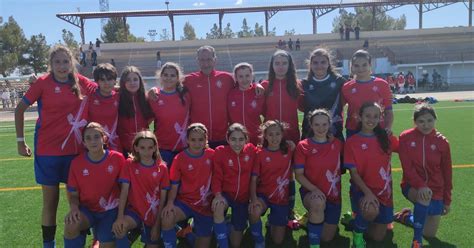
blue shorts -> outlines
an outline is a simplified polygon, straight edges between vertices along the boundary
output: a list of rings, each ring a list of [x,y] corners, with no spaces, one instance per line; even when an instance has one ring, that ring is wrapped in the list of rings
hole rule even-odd
[[[442,200],[433,200],[433,198],[430,202],[430,204],[428,207],[428,216],[431,216],[440,215],[443,213],[444,205],[444,201]],[[407,186],[403,188],[402,186],[402,192],[406,199],[408,199],[408,193],[411,186],[407,184]]]
[[[243,231],[247,228],[248,214],[248,203],[240,203],[235,201],[230,198],[227,194],[223,193],[222,195],[224,196],[228,204],[231,209],[231,223],[235,231]]]
[[[166,162],[168,169],[170,169],[174,158],[179,152],[174,152],[169,150],[159,149],[160,155],[163,161]]]
[[[274,226],[286,226],[288,222],[289,207],[288,203],[287,205],[279,205],[268,202],[268,198],[258,193],[258,197],[262,199],[270,210],[270,215],[269,213],[268,219],[269,223]],[[263,216],[266,213],[262,213]]]
[[[324,213],[324,222],[328,224],[338,225],[341,214],[341,210],[342,208],[341,204],[333,203],[329,201],[326,201],[326,207]],[[304,202],[304,198],[305,196],[309,191],[304,190],[301,186],[300,191],[301,201]]]
[[[148,226],[146,226],[140,218],[138,214],[131,209],[129,208],[128,207],[125,211],[125,215],[130,216],[135,222],[137,226],[141,228],[141,242],[147,244],[151,244],[155,245],[159,244],[159,240],[152,241],[151,238],[151,231],[152,227]]]
[[[34,160],[35,179],[38,184],[52,186],[59,185],[60,182],[67,183],[67,180],[71,163],[71,162],[76,155],[58,156],[47,156],[35,155]]]
[[[96,238],[101,242],[111,242],[115,241],[115,237],[112,231],[112,227],[117,217],[118,213],[118,208],[117,208],[103,212],[94,212],[80,205],[80,210],[88,219],[91,226],[95,231]]]
[[[174,201],[175,206],[181,209],[185,215],[187,219],[189,218],[193,218],[194,224],[193,230],[198,237],[208,237],[212,235],[212,232],[213,220],[212,216],[206,216],[198,213],[193,210],[183,202],[179,201],[180,200],[175,200],[175,203]]]
[[[393,207],[389,207],[384,205],[380,203],[379,206],[379,213],[376,218],[372,221],[373,223],[382,224],[388,224],[393,222]],[[352,204],[353,210],[356,214],[360,214],[359,207],[359,203],[360,199],[364,196],[363,192],[359,191],[355,192],[352,192],[351,202]]]

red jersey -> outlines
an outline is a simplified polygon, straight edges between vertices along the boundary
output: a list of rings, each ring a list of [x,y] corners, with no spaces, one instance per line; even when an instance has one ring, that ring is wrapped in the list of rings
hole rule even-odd
[[[152,165],[148,166],[138,162],[134,162],[130,159],[129,159],[122,170],[120,177],[119,182],[123,183],[127,183],[130,185],[128,197],[128,203],[135,213],[137,213],[144,222],[146,226],[152,226],[156,221],[156,217],[158,213],[160,202],[162,200],[166,201],[166,199],[160,199],[162,190],[170,190],[170,185],[168,171],[166,164],[161,161],[157,161]]]
[[[257,148],[253,144],[249,143],[244,146],[244,147],[240,153],[236,154],[229,145],[217,147],[215,152],[212,185],[212,191],[214,195],[219,192],[227,194],[233,200],[242,203],[247,203],[249,199],[251,174],[256,155]]]
[[[305,177],[322,192],[324,193],[328,201],[339,204],[341,203],[341,183],[340,160],[341,153],[343,152],[343,144],[340,140],[336,138],[331,142],[318,143],[311,138],[307,138],[299,142],[296,148],[294,158],[294,168],[295,170],[303,168]],[[304,188],[305,191],[308,191]]]
[[[107,150],[104,156],[99,162],[91,161],[86,152],[83,153],[74,158],[71,164],[67,185],[68,192],[78,192],[80,205],[85,207],[91,211],[96,212],[104,212],[118,207],[119,203],[120,187],[118,181],[121,170],[125,162],[124,156],[120,153],[112,150]]]
[[[77,74],[81,91],[84,96],[82,100],[72,93],[70,83],[62,83],[55,80],[52,74],[48,74],[39,78],[30,87],[23,98],[24,103],[28,105],[38,102],[38,112],[39,116],[36,123],[35,140],[35,155],[58,156],[79,154],[83,150],[82,141],[82,129],[87,123],[88,113],[87,94],[91,94],[95,90],[96,84],[92,83],[84,76]]]
[[[155,117],[154,122],[154,132],[158,140],[160,149],[172,151],[180,151],[187,146],[186,139],[186,130],[188,125],[189,117],[190,102],[188,93],[184,97],[184,106],[178,92],[169,93],[156,89],[157,99],[154,101],[149,98],[149,103],[153,112]]]
[[[287,80],[275,80],[272,91],[266,97],[264,113],[265,121],[270,120],[278,120],[289,124],[289,129],[286,136],[288,140],[292,140],[296,145],[300,139],[300,135],[298,117],[298,107],[303,98],[301,94],[295,99],[289,95],[286,89]],[[269,89],[269,81],[266,80],[261,83],[267,92]]]
[[[399,74],[397,77],[397,82],[399,86],[400,87],[404,87],[405,82],[405,78],[403,74]]]
[[[450,205],[451,201],[452,181],[452,168],[450,148],[448,141],[444,136],[435,130],[426,136],[415,128],[412,128],[401,133],[400,138],[400,150],[399,155],[403,170],[403,178],[401,184],[403,188],[407,184],[416,189],[423,187],[428,187],[433,191],[432,199],[439,200],[443,200],[445,205]]]
[[[366,136],[360,133],[357,133],[349,138],[346,142],[344,148],[344,167],[348,169],[356,168],[359,175],[366,185],[384,206],[393,207],[392,190],[391,161],[391,152],[397,150],[398,146],[398,140],[393,136],[390,137],[391,144],[389,153],[385,153],[381,148],[376,136]]]
[[[118,116],[118,130],[117,132],[119,136],[121,144],[124,150],[128,152],[132,152],[132,146],[133,140],[137,132],[147,130],[152,120],[153,119],[145,119],[140,109],[138,102],[138,98],[135,94],[132,99],[135,115],[132,117]]]
[[[286,155],[281,150],[271,151],[266,148],[258,150],[254,166],[252,170],[252,175],[258,177],[257,189],[257,193],[264,195],[271,204],[283,205],[287,205],[289,201],[289,183],[293,170],[291,169],[292,153],[290,149]]]
[[[380,78],[373,78],[369,81],[364,82],[353,80],[345,83],[342,89],[343,101],[348,104],[348,108],[346,124],[346,129],[356,130],[359,118],[359,110],[362,105],[366,102],[376,102],[385,110],[392,110],[392,94],[387,82]],[[384,127],[383,115],[381,117],[381,126]]]
[[[227,101],[228,94],[233,87],[234,89],[234,81],[231,74],[227,72],[213,70],[208,76],[201,72],[195,72],[187,75],[183,83],[188,89],[192,104],[190,113],[191,123],[199,122],[205,125],[209,131],[208,137],[210,141],[221,141],[225,140],[225,136],[228,126]]]
[[[118,116],[119,93],[112,91],[112,96],[102,96],[98,88],[95,93],[89,96],[89,122],[96,122],[102,125],[104,128],[108,137],[108,145],[110,149],[122,152],[122,149],[120,145],[120,141],[117,134]]]
[[[187,149],[185,149],[174,158],[171,168],[170,179],[172,184],[179,184],[179,191],[177,195],[177,199],[183,202],[195,211],[203,215],[212,216],[211,205],[212,195],[210,189],[211,184],[214,150],[210,149],[205,149],[202,155],[191,155]]]
[[[407,81],[410,86],[414,86],[415,84],[415,79],[413,75],[414,74],[408,74],[407,77]]]
[[[250,88],[242,92],[239,88],[235,88],[231,90],[228,96],[228,103],[227,105],[230,123],[240,123],[244,125],[247,129],[249,133],[249,138],[251,143],[255,145],[259,144],[258,132],[261,121],[260,115],[263,115],[263,110],[265,99],[264,97],[258,97],[255,92],[256,86],[252,84]]]

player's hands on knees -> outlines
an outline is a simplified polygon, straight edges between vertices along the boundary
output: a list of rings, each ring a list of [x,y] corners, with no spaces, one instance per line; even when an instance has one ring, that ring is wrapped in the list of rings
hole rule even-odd
[[[224,197],[220,194],[219,194],[215,196],[212,202],[212,206],[211,207],[213,212],[215,212],[216,208],[222,205],[223,206],[227,205],[226,204],[226,201]]]
[[[79,209],[73,209],[66,215],[65,220],[65,224],[72,224],[79,223],[81,220],[81,214]]]
[[[32,153],[31,150],[25,142],[18,142],[17,146],[18,154],[22,156],[30,157]]]
[[[152,87],[147,93],[148,100],[149,99],[151,100],[154,101],[158,100],[158,96],[156,92],[156,87]]]
[[[428,187],[421,187],[417,192],[417,199],[423,201],[423,202],[427,202],[431,200],[432,192],[432,190]]]
[[[374,208],[377,212],[379,208],[379,202],[377,198],[374,194],[370,193],[371,194],[365,194],[363,198],[362,196],[361,203],[362,210],[367,211],[369,210],[371,206],[374,207]]]
[[[124,217],[117,217],[116,221],[113,223],[112,230],[117,237],[122,237],[126,234],[126,230],[125,225],[126,225]]]
[[[173,218],[174,219],[176,215],[175,208],[175,204],[170,202],[164,207],[162,211],[162,215],[161,217],[165,219],[169,218],[171,215]]]
[[[447,215],[450,211],[450,206],[449,205],[445,205],[444,204],[443,209],[442,215]]]

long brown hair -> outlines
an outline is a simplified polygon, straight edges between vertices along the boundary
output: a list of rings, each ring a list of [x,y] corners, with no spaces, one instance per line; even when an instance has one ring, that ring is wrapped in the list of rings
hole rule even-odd
[[[289,149],[286,138],[286,131],[289,127],[290,126],[286,123],[278,120],[268,120],[260,125],[259,129],[260,133],[260,138],[262,143],[262,147],[267,148],[268,146],[268,142],[265,138],[266,133],[269,127],[277,126],[280,129],[282,133],[282,137],[279,148],[282,152],[283,154],[287,154]]]
[[[178,82],[176,86],[176,91],[178,92],[181,102],[184,107],[185,103],[185,99],[184,97],[188,90],[187,89],[183,84],[184,76],[183,70],[179,64],[172,62],[167,62],[157,71],[155,75],[157,78],[161,78],[162,74],[163,73],[165,69],[172,69],[176,71],[176,74],[178,78]]]
[[[140,155],[135,149],[135,147],[139,145],[140,140],[147,139],[148,139],[152,140],[154,144],[156,149],[152,156],[153,160],[161,160],[161,155],[160,157],[159,151],[158,142],[156,137],[153,132],[146,130],[145,131],[141,131],[136,134],[133,140],[132,145],[132,151],[130,155],[130,156],[134,162],[140,162],[141,160]]]
[[[120,87],[119,91],[120,95],[119,108],[119,116],[132,117],[136,115],[135,111],[133,107],[133,97],[131,93],[127,90],[125,85],[127,77],[130,73],[136,73],[139,78],[139,88],[137,92],[139,108],[145,119],[151,118],[154,115],[149,104],[146,99],[143,79],[142,78],[141,73],[137,67],[133,66],[126,66],[123,70],[120,79]]]
[[[312,51],[309,58],[306,62],[308,66],[308,71],[307,80],[311,80],[314,76],[314,74],[311,69],[311,64],[314,57],[319,56],[326,58],[328,62],[328,65],[327,74],[335,76],[339,75],[335,70],[334,66],[335,67],[333,63],[334,57],[330,52],[328,49],[323,48],[319,48],[313,51]]]
[[[79,79],[77,75],[78,73],[77,69],[75,65],[79,63],[77,61],[68,47],[61,45],[55,45],[51,50],[49,56],[48,72],[54,75],[52,68],[53,62],[54,57],[59,53],[64,52],[67,56],[71,63],[71,71],[68,75],[68,79],[71,83],[71,89],[72,93],[78,97],[80,99],[82,99],[83,95],[81,91],[81,88],[79,84]]]
[[[373,130],[375,135],[382,150],[386,153],[390,153],[390,143],[391,143],[387,133],[386,130],[381,127],[380,122],[379,122],[375,128]],[[381,106],[378,103],[374,102],[365,102],[361,107],[359,111],[359,117],[361,118],[364,112],[364,110],[370,107],[376,107],[380,112],[381,117],[383,114],[383,110]],[[362,124],[359,120],[359,122],[357,130],[360,131],[362,128]]]
[[[272,56],[270,61],[268,77],[269,87],[266,92],[266,95],[269,95],[273,90],[273,86],[276,79],[276,75],[273,66],[273,64],[275,57],[280,56],[284,57],[288,59],[288,70],[286,74],[286,82],[287,80],[286,88],[287,92],[292,98],[296,99],[299,95],[301,91],[300,87],[298,84],[295,66],[292,57],[290,53],[284,50],[277,50]]]

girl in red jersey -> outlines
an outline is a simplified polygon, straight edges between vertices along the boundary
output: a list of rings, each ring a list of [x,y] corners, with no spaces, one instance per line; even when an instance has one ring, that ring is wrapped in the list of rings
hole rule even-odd
[[[410,93],[415,93],[416,91],[415,87],[416,81],[414,76],[412,72],[410,71],[408,71],[407,75],[407,79],[406,79],[408,86],[408,88],[406,92],[408,93],[412,92]]]
[[[424,103],[416,106],[413,117],[415,127],[404,131],[400,135],[400,142],[399,155],[403,170],[403,176],[401,185],[404,196],[414,204],[414,213],[412,218],[410,211],[403,214],[399,214],[401,223],[411,221],[414,228],[414,235],[412,247],[422,247],[422,235],[429,237],[435,237],[439,224],[441,216],[449,213],[451,202],[452,180],[452,169],[450,149],[448,141],[441,133],[436,130],[435,126],[437,118],[435,111],[430,105]]]
[[[123,69],[120,79],[120,86],[119,95],[120,93],[119,109],[118,126],[117,130],[124,153],[125,157],[129,155],[127,154],[132,151],[132,142],[137,132],[148,129],[153,117],[153,113],[146,98],[144,84],[141,74],[138,68],[134,66],[128,66]]]
[[[91,227],[94,228],[96,237],[99,242],[101,247],[114,247],[115,238],[112,232],[112,225],[117,216],[117,208],[119,204],[119,198],[120,190],[118,182],[120,172],[125,162],[123,155],[115,151],[104,149],[107,137],[103,128],[99,123],[91,122],[85,128],[83,133],[84,145],[88,151],[75,157],[71,164],[67,186],[70,210],[65,218],[64,241],[65,247],[83,247],[85,244],[85,236],[84,232]]]
[[[344,167],[350,171],[351,179],[351,201],[352,209],[355,214],[353,237],[353,247],[358,248],[365,247],[364,233],[369,229],[368,235],[375,241],[382,241],[385,236],[388,224],[392,222],[393,216],[392,184],[391,169],[391,153],[397,150],[398,146],[398,140],[393,136],[389,136],[385,130],[380,126],[380,118],[382,114],[382,108],[378,103],[368,102],[362,105],[359,111],[360,121],[358,127],[358,132],[347,140],[344,147]]]
[[[66,46],[58,45],[51,50],[49,57],[49,72],[39,78],[32,84],[15,110],[15,121],[18,153],[23,156],[31,156],[31,151],[24,139],[24,113],[29,106],[37,101],[39,117],[36,123],[34,145],[35,143],[34,160],[36,182],[42,185],[43,199],[41,221],[44,247],[55,247],[56,216],[59,198],[59,182],[66,182],[71,161],[82,149],[81,129],[86,125],[87,113],[87,100],[86,95],[95,91],[96,85],[92,83],[85,77],[79,74],[75,66],[76,62],[72,53]]]
[[[89,116],[88,120],[92,122],[97,122],[103,126],[108,138],[108,147],[112,150],[122,152],[122,149],[120,145],[120,141],[117,134],[118,114],[119,94],[114,89],[115,83],[116,85],[117,73],[116,68],[112,65],[108,63],[101,63],[94,69],[93,74],[95,82],[98,84],[98,88],[95,93],[90,95],[89,100]]]
[[[228,246],[228,235],[227,224],[225,221],[225,213],[230,206],[232,210],[230,237],[231,247],[240,247],[243,232],[247,226],[248,214],[249,189],[251,173],[255,158],[257,148],[252,144],[248,143],[248,134],[246,129],[241,123],[235,123],[230,125],[227,131],[226,137],[228,145],[217,147],[215,152],[212,185],[212,191],[215,197],[212,203],[212,208],[214,219],[214,230],[219,247],[223,248]]]
[[[113,230],[116,236],[122,239],[117,244],[117,248],[130,247],[129,241],[126,237],[128,231],[141,226],[142,232],[141,241],[146,244],[147,248],[154,247],[158,247],[158,241],[160,236],[161,218],[161,213],[165,204],[167,191],[170,187],[167,165],[162,161],[158,152],[158,143],[154,134],[150,131],[142,131],[137,133],[133,141],[133,146],[132,157],[127,162],[120,175],[121,189],[118,217],[113,225]]]
[[[380,124],[387,132],[390,136],[394,117],[392,110],[392,94],[387,82],[380,78],[371,76],[371,56],[366,50],[358,50],[353,55],[351,61],[351,72],[355,75],[355,79],[345,83],[342,88],[343,102],[342,106],[344,106],[347,102],[348,106],[346,124],[346,139],[358,132],[357,127],[359,119],[359,110],[363,103],[368,102],[376,102],[382,107],[383,113]]]
[[[227,98],[228,100],[227,106],[230,122],[231,123],[242,123],[249,132],[249,142],[257,146],[258,142],[258,128],[262,122],[260,117],[263,113],[264,101],[265,101],[264,97],[257,96],[256,85],[252,83],[254,78],[252,65],[246,62],[237,64],[234,68],[234,80],[238,83],[238,87],[232,89],[229,93]]]
[[[294,159],[294,168],[297,181],[301,184],[300,193],[304,207],[306,208],[309,214],[309,219],[307,224],[309,241],[311,248],[319,247],[321,240],[326,242],[332,240],[335,235],[341,212],[341,182],[340,159],[343,148],[343,144],[340,139],[328,139],[328,133],[330,133],[331,121],[331,115],[326,109],[316,109],[308,115],[308,122],[311,128],[308,139],[300,141],[296,149]]]
[[[156,97],[150,98],[149,103],[154,114],[154,132],[160,143],[160,147],[159,151],[162,159],[170,166],[175,156],[186,147],[186,129],[188,125],[190,111],[190,99],[186,88],[182,85],[183,75],[182,70],[178,64],[167,61],[155,75],[160,79],[161,89],[153,88]]]
[[[289,183],[291,176],[292,149],[294,149],[294,145],[290,149],[284,137],[286,124],[276,121],[268,121],[261,125],[261,130],[263,142],[262,148],[258,150],[257,155],[253,169],[250,186],[250,198],[249,213],[250,227],[255,243],[255,247],[265,247],[265,241],[262,232],[262,227],[261,216],[270,208],[270,214],[268,217],[273,243],[280,246],[284,239],[289,210]]]
[[[180,221],[193,218],[194,230],[197,237],[195,243],[195,247],[201,248],[210,246],[212,232],[211,191],[210,192],[214,150],[207,148],[207,135],[208,131],[204,125],[200,123],[193,123],[187,129],[186,133],[187,137],[188,147],[177,155],[174,159],[171,168],[170,178],[171,182],[171,190],[169,191],[166,205],[162,213],[162,236],[165,247],[176,247],[176,236],[175,225]]]

